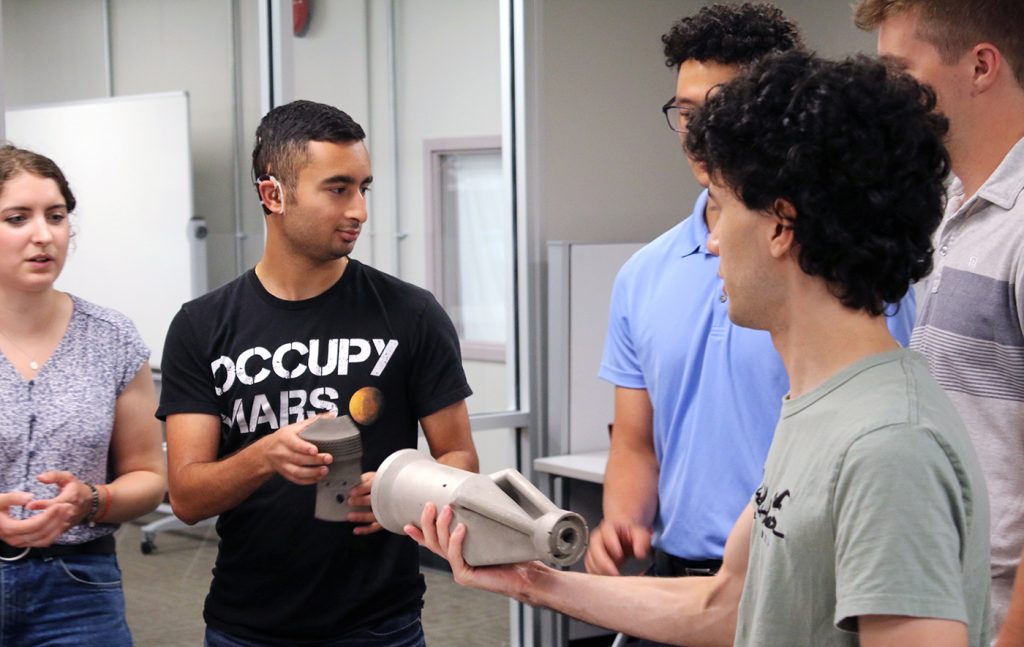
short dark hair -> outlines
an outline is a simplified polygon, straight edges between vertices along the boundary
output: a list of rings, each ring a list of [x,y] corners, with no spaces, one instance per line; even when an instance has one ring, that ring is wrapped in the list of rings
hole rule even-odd
[[[701,8],[696,14],[682,18],[662,37],[666,66],[678,68],[685,60],[707,61],[728,65],[748,66],[766,55],[804,48],[798,26],[786,17],[780,9],[765,3],[745,3],[741,5],[716,4]]]
[[[800,267],[807,275],[822,277],[845,306],[879,315],[888,303],[898,303],[911,283],[924,277],[932,270],[932,235],[942,219],[945,180],[951,165],[942,141],[949,124],[935,109],[935,93],[904,74],[863,56],[830,62],[803,52],[790,52],[763,60],[725,86],[698,111],[690,125],[686,145],[691,155],[706,166],[714,180],[728,186],[748,209],[784,216],[776,210],[777,199],[793,204],[797,213],[792,222]]]
[[[1020,0],[860,0],[855,8],[855,22],[859,28],[868,31],[876,28],[889,17],[915,9],[919,10],[918,36],[936,47],[944,64],[951,64],[978,43],[987,41],[998,47],[1011,66],[1018,85],[1024,87],[1024,35],[1021,28],[1024,23],[1024,8]]]
[[[63,173],[53,160],[41,154],[7,144],[0,147],[0,194],[7,181],[22,173],[27,173],[43,178],[53,180],[57,185],[65,202],[68,212],[74,211],[77,202]]]
[[[346,113],[332,106],[307,100],[298,100],[273,108],[263,117],[256,131],[256,139],[252,154],[253,179],[258,179],[267,175],[273,175],[286,187],[293,188],[299,171],[308,160],[308,142],[315,141],[343,143],[365,140],[365,133],[360,125]]]

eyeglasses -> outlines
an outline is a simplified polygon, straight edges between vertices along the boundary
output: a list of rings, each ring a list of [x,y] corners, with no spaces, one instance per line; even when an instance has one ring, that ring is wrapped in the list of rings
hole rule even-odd
[[[686,133],[688,122],[692,116],[694,109],[692,106],[681,106],[675,105],[675,97],[672,97],[664,104],[661,109],[671,130],[678,133]]]

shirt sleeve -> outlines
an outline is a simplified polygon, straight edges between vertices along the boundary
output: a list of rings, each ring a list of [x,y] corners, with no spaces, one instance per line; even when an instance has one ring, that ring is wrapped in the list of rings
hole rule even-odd
[[[967,497],[950,457],[928,429],[894,426],[867,433],[854,442],[848,450],[839,469],[833,495],[833,508],[836,548],[836,607],[834,621],[839,629],[855,631],[857,616],[875,614],[936,618],[968,622],[961,573],[962,542],[969,536]]]
[[[455,328],[447,314],[432,295],[428,295],[415,332],[416,346],[411,365],[409,391],[413,398],[412,407],[417,418],[422,418],[469,397],[472,393],[467,381],[462,364],[460,343]]]
[[[136,375],[150,356],[150,351],[142,339],[134,324],[125,316],[119,330],[121,355],[117,370],[117,382],[115,392],[118,397]]]
[[[1018,253],[1014,267],[1012,279],[1013,283],[1014,293],[1013,297],[1016,305],[1017,323],[1020,330],[1024,334],[1024,251],[1017,250]]]
[[[201,347],[197,342],[191,322],[185,309],[180,309],[172,321],[165,342],[161,367],[161,384],[160,403],[156,416],[165,421],[168,415],[180,413],[204,413],[219,416],[213,372],[210,364],[201,357]]]
[[[629,278],[629,263],[619,271],[614,283],[609,311],[608,325],[601,365],[598,374],[600,378],[619,387],[639,389],[647,387],[632,336],[630,325],[630,302],[631,282]]]
[[[900,302],[898,310],[890,304],[887,308],[886,312],[888,328],[893,337],[904,347],[908,346],[915,321],[917,304],[916,299],[915,288],[912,284],[904,297]]]

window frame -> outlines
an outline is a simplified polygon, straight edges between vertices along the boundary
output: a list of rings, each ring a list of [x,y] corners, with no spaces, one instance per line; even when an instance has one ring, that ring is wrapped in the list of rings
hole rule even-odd
[[[429,287],[446,311],[453,297],[454,287],[446,276],[444,264],[445,255],[445,226],[443,210],[442,169],[442,158],[447,155],[466,153],[495,153],[502,157],[502,138],[498,135],[492,136],[435,138],[424,140],[424,154],[426,214],[426,248],[427,278]],[[503,363],[510,360],[507,354],[508,342],[503,343],[483,342],[464,339],[459,329],[459,338],[464,360],[498,363]],[[514,266],[507,270],[513,272]]]

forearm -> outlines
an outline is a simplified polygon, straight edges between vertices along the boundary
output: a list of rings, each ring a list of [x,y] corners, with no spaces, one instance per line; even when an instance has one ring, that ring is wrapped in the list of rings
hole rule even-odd
[[[627,522],[647,528],[652,526],[657,508],[659,465],[654,444],[653,409],[648,393],[645,389],[615,388],[615,415],[604,485],[603,511],[605,519],[616,523]]]
[[[1011,606],[1011,613],[1008,614],[1005,623],[1001,629],[996,643],[996,647],[1024,647],[1024,619],[1019,615],[1014,615],[1014,611]],[[1024,614],[1024,609],[1019,610]]]
[[[100,499],[96,522],[120,523],[132,520],[154,510],[162,500],[167,485],[164,476],[161,472],[146,470],[137,470],[117,476],[113,481],[97,489]]]
[[[1024,571],[1018,566],[1013,594],[1006,619],[1001,629],[995,647],[1024,647]],[[1021,559],[1024,560],[1024,552]]]
[[[613,442],[605,474],[603,493],[603,518],[614,520],[628,520],[644,527],[652,526],[657,508],[659,467],[654,454],[629,448],[616,448]]]
[[[968,647],[969,641],[967,625],[961,622],[943,619],[886,615],[863,615],[858,618],[858,634],[860,647]]]
[[[190,524],[218,515],[239,505],[244,501],[273,475],[274,471],[264,453],[266,438],[262,438],[232,455],[219,460],[204,462],[192,462],[181,466],[171,475],[169,492],[171,504],[176,516]]]
[[[474,450],[456,450],[447,452],[436,457],[435,460],[440,463],[460,469],[472,472],[479,472],[479,463],[477,455]]]
[[[736,611],[740,591],[732,584],[713,578],[679,578],[611,577],[555,570],[538,563],[522,565],[524,585],[513,596],[526,604],[549,608],[584,621],[637,637],[675,645],[704,646],[732,645],[735,633]]]
[[[473,472],[479,472],[479,461],[473,441],[465,400],[455,403],[421,419],[420,422],[432,456],[436,461],[453,467]]]

